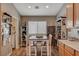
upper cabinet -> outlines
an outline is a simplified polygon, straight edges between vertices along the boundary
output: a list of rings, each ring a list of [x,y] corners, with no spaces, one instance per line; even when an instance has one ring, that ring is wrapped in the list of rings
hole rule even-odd
[[[66,5],[66,18],[67,16],[66,27],[68,28],[72,28],[73,26],[73,3],[70,3]]]
[[[78,28],[79,26],[79,3],[70,3],[66,5],[66,18],[67,16],[66,26],[67,28],[71,28],[75,27]]]
[[[74,6],[74,25],[75,27],[79,27],[79,3],[75,3]]]

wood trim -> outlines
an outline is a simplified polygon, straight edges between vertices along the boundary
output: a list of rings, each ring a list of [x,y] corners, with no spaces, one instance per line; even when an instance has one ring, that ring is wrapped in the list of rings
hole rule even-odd
[[[1,54],[1,3],[0,5],[0,56]]]
[[[1,18],[2,20],[1,12],[2,14],[1,9],[1,3],[0,5],[0,56],[1,54],[1,48],[2,44],[1,33]]]
[[[75,24],[74,20],[75,21],[74,13],[75,15],[74,11],[75,11],[74,7],[75,9],[74,4],[73,2],[73,28]]]

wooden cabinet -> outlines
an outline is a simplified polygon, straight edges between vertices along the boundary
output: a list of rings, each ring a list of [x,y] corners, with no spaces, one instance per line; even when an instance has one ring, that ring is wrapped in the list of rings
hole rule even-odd
[[[65,54],[63,55],[68,56],[74,56],[74,49],[73,49],[70,47],[66,45],[65,46],[65,53],[64,51]]]
[[[70,3],[66,5],[66,15],[67,19],[66,26],[68,28],[72,28],[74,26],[75,27],[79,27],[79,3]]]
[[[64,44],[60,42],[59,43],[59,55],[62,56],[64,55]]]
[[[75,27],[79,27],[79,3],[74,3],[74,25]]]
[[[57,42],[59,43],[59,56],[76,56],[74,55],[78,53],[73,53],[76,51],[74,49],[61,42]]]
[[[74,56],[66,50],[63,52],[65,52],[64,55],[65,56]]]
[[[63,47],[59,47],[59,56],[64,56],[64,48]]]
[[[79,56],[79,51],[75,51],[75,56]]]
[[[74,49],[73,49],[70,47],[69,47],[66,45],[62,43],[60,43],[59,46],[59,56],[74,56]]]
[[[67,28],[72,28],[73,26],[73,3],[70,3],[66,5],[66,14],[67,18],[66,25]]]

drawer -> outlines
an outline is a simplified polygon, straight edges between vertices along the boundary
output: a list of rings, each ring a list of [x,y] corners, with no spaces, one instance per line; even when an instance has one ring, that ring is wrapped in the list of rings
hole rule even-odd
[[[74,56],[66,50],[64,52],[64,56]]]
[[[79,56],[79,51],[75,51],[75,56]]]
[[[67,50],[70,54],[74,55],[74,49],[66,45],[65,46],[65,50]]]

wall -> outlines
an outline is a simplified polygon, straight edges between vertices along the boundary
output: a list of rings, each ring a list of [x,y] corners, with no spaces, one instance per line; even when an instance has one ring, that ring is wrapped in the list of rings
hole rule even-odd
[[[29,20],[30,21],[36,21],[34,20],[39,21],[41,20],[42,21],[45,21],[43,20],[47,21],[48,25],[47,23],[48,27],[47,28],[48,35],[49,33],[54,34],[55,32],[55,28],[56,24],[55,26],[56,21],[56,17],[54,16],[21,16],[21,24],[19,25],[24,25],[26,22],[27,24],[26,25],[27,27],[28,25],[27,26]],[[21,26],[20,27],[21,29]],[[48,31],[48,29],[49,29],[49,30]],[[20,32],[21,32],[21,31],[20,30]]]
[[[40,20],[41,21],[45,21],[43,20],[47,21],[49,27],[50,26],[55,26],[56,21],[56,17],[54,16],[31,16],[25,17],[27,16],[22,16],[21,19],[23,25],[25,21],[27,23],[29,21],[36,21],[34,20],[39,21]]]
[[[58,17],[63,16],[67,15],[66,14],[66,4],[67,6],[66,2],[60,10],[58,14],[57,15],[57,19],[58,21]]]
[[[73,38],[79,39],[79,29],[77,28],[72,28],[71,31],[68,32],[68,37]]]
[[[19,14],[13,5],[14,4],[8,3],[3,3],[1,4],[2,6],[2,10],[3,12],[7,12],[9,14],[13,17],[17,19],[18,21],[20,16],[19,15]]]
[[[11,15],[11,16],[17,20],[17,24],[16,27],[17,25],[16,34],[16,48],[19,48],[19,24],[20,16],[16,9],[13,5],[14,4],[8,3],[3,3],[2,2],[1,7],[2,12],[6,12]]]

